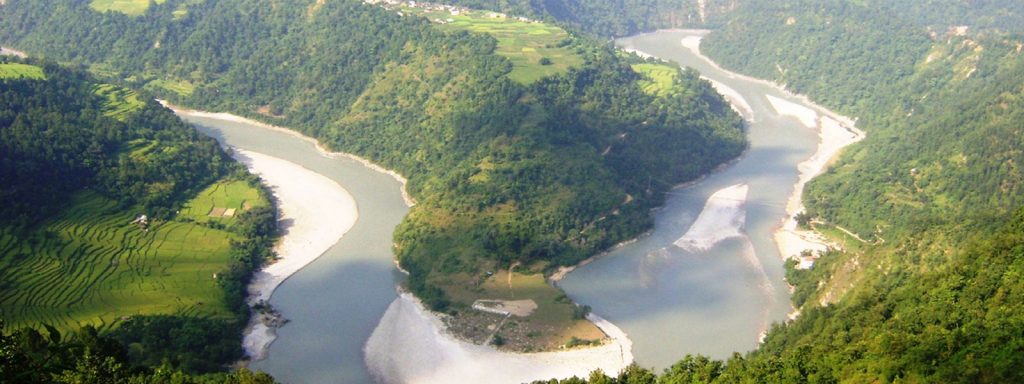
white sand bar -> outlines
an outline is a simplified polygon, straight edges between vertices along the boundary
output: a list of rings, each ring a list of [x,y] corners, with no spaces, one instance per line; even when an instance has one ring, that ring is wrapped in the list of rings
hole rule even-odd
[[[15,50],[5,47],[0,47],[0,55],[9,56],[15,56],[21,58],[26,58],[29,56],[23,52]]]
[[[837,247],[817,232],[798,228],[794,215],[804,211],[802,196],[805,185],[813,178],[825,171],[831,161],[847,146],[863,139],[864,134],[855,128],[846,126],[838,119],[829,115],[824,115],[818,120],[816,125],[819,130],[819,143],[816,152],[808,159],[798,164],[799,177],[793,192],[787,201],[786,206],[787,216],[774,235],[782,259],[795,258],[800,262],[799,267],[805,269],[811,267],[817,254],[826,250],[830,247]],[[811,252],[812,256],[808,258],[800,257],[804,250]]]
[[[333,180],[288,161],[259,153],[235,149],[233,156],[248,167],[251,172],[259,176],[264,184],[271,189],[279,211],[282,235],[275,249],[278,259],[255,274],[249,288],[249,304],[269,299],[275,288],[290,276],[312,262],[335,244],[357,222],[358,210],[354,198]],[[266,349],[275,337],[273,330],[263,324],[258,316],[254,316],[249,331],[244,335],[243,346],[250,358],[257,360],[265,357]]]
[[[508,353],[458,340],[446,332],[440,318],[424,308],[410,293],[403,293],[389,307],[364,348],[368,367],[378,381],[385,384],[400,383],[420,384],[427,383],[518,383],[555,378],[586,377],[596,368],[615,375],[633,361],[631,350],[632,345],[625,333],[610,323],[596,316],[587,317],[612,339],[601,346],[554,352],[530,353]]]
[[[750,121],[753,117],[753,110],[745,98],[736,90],[718,81],[708,78],[702,76],[702,78],[709,81],[714,89],[726,99],[730,104],[733,110],[740,114],[745,119]]]
[[[817,127],[818,114],[812,109],[803,105],[770,95],[766,95],[769,102],[779,115],[795,117],[804,125],[809,128],[813,128]]]
[[[748,184],[738,184],[718,190],[709,197],[702,211],[686,233],[673,244],[679,247],[691,251],[703,251],[709,249],[717,243],[725,239],[742,235],[742,229],[745,223],[746,213],[744,205],[746,201],[749,188]]]

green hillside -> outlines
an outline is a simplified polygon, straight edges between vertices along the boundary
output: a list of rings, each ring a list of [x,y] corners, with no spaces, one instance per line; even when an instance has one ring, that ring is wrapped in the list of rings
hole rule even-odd
[[[90,191],[76,193],[65,209],[56,217],[43,223],[38,230],[30,234],[5,231],[0,236],[0,254],[6,255],[2,261],[4,288],[0,300],[0,314],[12,328],[50,324],[66,332],[88,324],[103,328],[113,326],[125,317],[138,314],[175,314],[193,316],[227,316],[231,314],[222,299],[222,292],[213,276],[222,270],[229,260],[229,242],[233,237],[230,233],[193,224],[170,222],[152,223],[147,231],[132,223],[138,210],[118,208],[116,202]]]
[[[849,229],[867,241],[826,253],[810,270],[796,270],[791,261],[787,278],[794,287],[793,301],[802,310],[798,319],[773,327],[758,350],[723,362],[688,356],[656,378],[652,372],[636,367],[614,378],[593,375],[588,382],[638,383],[669,382],[774,382],[797,383],[831,382],[1004,383],[1024,381],[1019,367],[1024,366],[1024,223],[1024,177],[1017,167],[1024,159],[1021,124],[1024,113],[1024,62],[1019,35],[1008,34],[1005,26],[1015,26],[1017,2],[995,1],[971,6],[952,1],[900,2],[793,0],[743,2],[724,28],[707,36],[701,49],[728,68],[777,81],[859,121],[857,126],[868,132],[866,139],[847,150],[832,169],[809,184],[805,198],[809,214],[824,222],[822,231],[850,245],[854,240],[835,228]],[[936,28],[932,23],[953,16],[973,22],[969,30]]]
[[[122,87],[99,83],[83,73],[43,62],[19,63],[11,62],[0,65],[34,68],[41,76],[0,78],[0,194],[6,203],[0,209],[0,318],[9,328],[48,327],[67,334],[86,326],[110,335],[131,349],[130,364],[150,365],[166,364],[188,371],[214,371],[240,357],[240,334],[249,314],[244,290],[252,271],[269,257],[274,216],[264,192],[258,186],[257,181],[224,154],[213,139],[202,137],[164,108]],[[163,333],[189,333],[168,343],[154,336]]]

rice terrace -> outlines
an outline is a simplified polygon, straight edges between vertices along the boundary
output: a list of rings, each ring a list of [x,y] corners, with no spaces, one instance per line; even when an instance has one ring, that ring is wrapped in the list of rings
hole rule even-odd
[[[419,15],[428,18],[444,30],[466,30],[471,32],[487,34],[497,39],[496,53],[509,59],[513,66],[513,70],[508,76],[513,80],[523,84],[528,84],[549,76],[566,72],[571,68],[581,66],[584,60],[576,51],[572,36],[562,28],[548,24],[520,17],[513,17],[501,13],[424,3],[420,3],[419,7],[411,7],[404,4],[399,8],[400,12]]]
[[[132,314],[184,314],[196,316],[226,317],[232,314],[223,302],[223,292],[216,281],[217,273],[224,270],[230,259],[230,242],[240,236],[229,229],[238,218],[225,215],[215,218],[206,215],[213,210],[242,212],[253,207],[269,205],[257,189],[242,181],[222,181],[211,186],[190,201],[174,218],[165,221],[146,218],[139,207],[121,208],[115,201],[88,190],[76,193],[62,212],[29,231],[16,234],[9,228],[0,228],[0,254],[11,255],[0,260],[0,267],[4,272],[0,281],[0,313],[11,328],[47,323],[63,331],[91,324],[104,330]]]

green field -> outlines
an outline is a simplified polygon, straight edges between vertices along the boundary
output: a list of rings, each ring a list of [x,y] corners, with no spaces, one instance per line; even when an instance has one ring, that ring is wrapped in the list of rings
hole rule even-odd
[[[151,0],[93,0],[90,4],[91,9],[101,12],[113,11],[124,13],[128,15],[136,16],[144,14],[148,8]],[[167,0],[152,0],[156,3],[161,4]]]
[[[502,317],[495,315],[485,315],[481,318],[480,313],[469,308],[476,299],[499,300],[533,300],[537,305],[537,309],[529,316],[521,318],[517,317],[510,318],[498,332],[506,338],[509,345],[521,351],[553,350],[568,344],[572,339],[585,340],[596,340],[604,337],[604,333],[591,322],[573,317],[576,306],[561,290],[549,284],[541,273],[526,274],[517,272],[511,273],[507,270],[499,270],[482,282],[475,282],[469,277],[462,275],[448,276],[448,283],[438,283],[461,311],[475,316],[462,316],[464,322],[474,323],[478,327],[486,327]]]
[[[163,79],[155,79],[145,84],[144,89],[149,90],[157,90],[161,89],[173,92],[183,97],[189,97],[194,91],[196,86],[191,83],[186,81],[174,81]]]
[[[678,69],[669,65],[646,63],[632,65],[633,70],[642,75],[644,79],[639,83],[645,93],[655,96],[666,96],[670,94],[674,82],[678,73]]]
[[[223,303],[223,293],[214,276],[225,268],[230,259],[230,241],[237,235],[184,219],[151,222],[147,231],[132,222],[141,212],[140,208],[120,209],[116,202],[87,190],[74,195],[68,208],[29,233],[16,235],[9,229],[0,230],[0,313],[11,328],[48,323],[62,330],[70,330],[88,324],[106,328],[133,314],[183,314],[203,316],[227,316],[232,315]],[[224,189],[240,196],[225,194],[216,201],[241,201],[258,194],[254,188],[239,188],[236,182],[229,182]],[[198,206],[212,198],[200,195],[189,205]]]
[[[0,65],[0,79],[11,78],[19,78],[42,79],[46,78],[42,68],[37,66],[18,63],[4,63]]]
[[[522,21],[510,16],[506,17],[487,11],[468,11],[456,15],[443,11],[427,11],[417,8],[403,7],[402,12],[420,15],[437,23],[440,28],[450,30],[464,30],[491,35],[498,41],[496,53],[508,58],[512,62],[514,70],[508,76],[519,83],[528,84],[547,76],[566,72],[569,68],[582,65],[584,60],[576,52],[571,42],[571,36],[564,30],[558,27],[538,22]],[[546,65],[541,63],[544,58],[551,62]]]
[[[269,203],[261,197],[259,191],[251,187],[244,181],[225,181],[214,184],[201,192],[181,209],[178,217],[199,223],[216,222],[229,226],[234,223],[238,214],[254,207],[265,206]]]
[[[104,115],[115,118],[119,120],[124,120],[128,114],[141,108],[145,105],[143,101],[139,99],[138,94],[134,91],[109,84],[102,84],[94,87],[94,93],[106,99],[103,111]]]

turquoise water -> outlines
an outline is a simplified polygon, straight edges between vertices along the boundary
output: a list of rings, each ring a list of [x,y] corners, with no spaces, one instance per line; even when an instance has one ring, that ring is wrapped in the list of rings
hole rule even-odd
[[[728,358],[734,351],[743,352],[756,348],[760,335],[768,324],[784,320],[790,309],[788,288],[784,281],[784,268],[771,235],[785,214],[785,203],[797,179],[797,164],[810,156],[817,147],[817,133],[792,119],[778,116],[764,96],[771,95],[793,101],[797,100],[766,84],[745,80],[716,69],[681,45],[682,38],[693,33],[681,31],[661,31],[617,40],[619,46],[631,48],[696,69],[705,76],[731,87],[745,98],[753,110],[753,118],[749,125],[750,149],[739,161],[691,186],[673,191],[665,206],[655,213],[655,230],[634,243],[616,250],[568,275],[560,284],[574,300],[592,307],[594,312],[611,321],[628,333],[634,344],[634,354],[639,364],[647,367],[666,368],[686,354],[702,354],[717,358]],[[745,236],[730,238],[703,252],[688,252],[671,244],[684,234],[700,213],[709,196],[720,189],[741,183],[750,185],[746,209]]]
[[[269,350],[268,359],[251,364],[252,368],[268,372],[281,382],[298,383],[366,383],[372,381],[364,363],[362,347],[388,306],[396,297],[395,285],[400,278],[393,264],[392,231],[408,211],[400,192],[400,184],[389,176],[372,170],[355,161],[325,157],[310,143],[288,134],[248,124],[193,117],[183,117],[204,132],[231,146],[262,153],[288,160],[336,181],[356,199],[360,215],[354,227],[334,246],[318,259],[289,278],[276,289],[270,301],[290,322],[278,330],[278,337]]]

